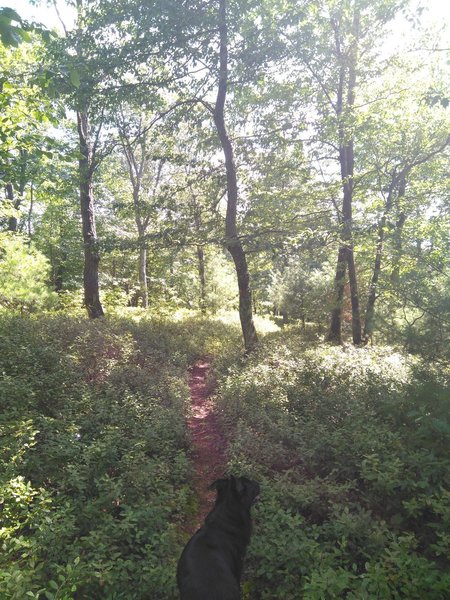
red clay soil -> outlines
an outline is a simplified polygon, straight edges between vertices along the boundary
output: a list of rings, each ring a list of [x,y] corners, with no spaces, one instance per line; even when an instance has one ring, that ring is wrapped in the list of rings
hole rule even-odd
[[[197,514],[189,528],[192,532],[202,525],[205,517],[212,507],[215,499],[215,493],[208,490],[209,485],[214,481],[223,476],[226,466],[226,459],[225,455],[226,447],[225,439],[219,424],[214,404],[209,392],[207,381],[207,375],[210,364],[205,358],[198,361],[190,370],[189,385],[192,402],[192,411],[188,423],[192,441],[192,452],[191,456],[195,472],[194,481],[194,487],[198,495],[199,509]]]

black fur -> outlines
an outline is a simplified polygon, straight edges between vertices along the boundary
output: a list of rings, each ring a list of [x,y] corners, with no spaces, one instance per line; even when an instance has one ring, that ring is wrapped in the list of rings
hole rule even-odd
[[[214,508],[207,516],[204,524],[193,536],[184,549],[178,562],[177,581],[181,600],[240,600],[240,581],[246,549],[250,540],[251,530],[250,508],[255,501],[260,491],[259,484],[244,477],[226,479],[219,479],[210,486],[218,491]]]

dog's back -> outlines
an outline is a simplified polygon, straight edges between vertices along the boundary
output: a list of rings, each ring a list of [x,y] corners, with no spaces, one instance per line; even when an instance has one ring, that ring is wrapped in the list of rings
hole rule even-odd
[[[240,600],[240,580],[246,548],[250,539],[251,529],[250,507],[259,493],[259,485],[245,478],[231,478],[216,481],[211,487],[217,489],[217,498],[215,506],[206,518],[205,523],[194,535],[184,549],[178,564],[177,579],[181,600]]]
[[[227,548],[226,536],[222,536],[212,529],[203,526],[191,539],[182,554],[178,566],[177,579],[181,600],[239,600],[240,596],[239,575],[239,558],[233,548]]]

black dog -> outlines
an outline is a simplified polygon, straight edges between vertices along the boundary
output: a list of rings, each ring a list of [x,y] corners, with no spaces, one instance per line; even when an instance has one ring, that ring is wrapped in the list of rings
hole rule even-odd
[[[218,491],[214,508],[207,516],[204,524],[193,536],[184,549],[178,563],[177,580],[181,600],[240,600],[240,578],[242,573],[244,557],[251,533],[251,525],[250,508],[259,495],[260,487],[258,483],[243,477],[236,478],[231,475],[230,479],[219,479],[209,487]]]

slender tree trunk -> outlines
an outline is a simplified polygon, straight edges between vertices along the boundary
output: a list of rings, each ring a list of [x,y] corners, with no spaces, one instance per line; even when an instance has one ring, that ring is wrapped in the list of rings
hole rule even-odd
[[[402,209],[400,205],[401,199],[405,196],[406,188],[406,177],[410,170],[409,168],[408,170],[403,172],[399,180],[396,205],[398,213],[393,239],[394,244],[393,261],[394,267],[391,276],[392,281],[396,286],[399,282],[400,276],[400,263],[402,252],[402,246],[403,228],[406,221],[406,214]]]
[[[136,172],[135,176],[130,170],[130,176],[133,189],[133,200],[135,215],[135,220],[138,232],[139,254],[138,265],[139,287],[139,293],[143,308],[147,309],[149,304],[148,295],[147,264],[148,249],[145,237],[147,225],[141,215],[140,204],[141,183],[142,173]],[[131,163],[129,163],[130,169],[132,168]],[[134,162],[136,157],[132,156]],[[142,160],[145,160],[143,156]]]
[[[355,9],[353,24],[353,45],[348,56],[343,56],[340,42],[339,33],[336,29],[336,53],[341,63],[337,97],[336,110],[338,121],[339,155],[343,194],[341,236],[335,279],[335,304],[332,312],[330,329],[328,339],[338,343],[342,343],[342,316],[346,269],[348,267],[352,311],[352,333],[353,343],[357,345],[362,342],[358,286],[354,256],[352,207],[354,183],[354,147],[353,132],[349,131],[348,119],[355,104],[356,68],[358,55],[359,21],[359,11]]]
[[[377,297],[378,284],[381,273],[381,268],[386,224],[388,215],[392,208],[395,190],[399,181],[397,176],[396,169],[394,169],[388,192],[384,211],[378,227],[378,235],[373,273],[370,285],[366,309],[364,331],[363,335],[364,343],[368,343],[372,338],[375,324],[375,305]],[[398,191],[398,195],[404,195],[405,189],[405,178],[403,173],[400,177],[400,185]]]
[[[143,308],[147,309],[149,304],[148,301],[148,294],[147,271],[147,249],[145,237],[145,231],[139,234],[139,276],[140,292],[142,303]]]
[[[15,207],[18,210],[24,199],[26,186],[27,182],[27,172],[28,154],[27,150],[22,149],[20,152],[20,168],[19,185],[18,196]],[[21,231],[23,230],[24,222],[21,226]]]
[[[200,290],[199,307],[202,313],[206,312],[206,266],[204,250],[202,245],[197,245],[196,248],[198,273],[199,277]],[[196,234],[200,237],[203,227],[201,210],[195,193],[191,190],[191,196],[193,212],[194,217],[193,221]]]
[[[104,315],[99,294],[99,264],[100,260],[96,233],[92,178],[93,174],[93,163],[89,137],[89,121],[87,113],[83,111],[77,111],[77,119],[80,153],[79,168],[80,203],[84,246],[84,271],[83,275],[84,285],[84,304],[91,319],[97,318]]]
[[[29,238],[31,238],[32,230],[31,225],[34,203],[34,187],[33,182],[31,182],[30,191],[30,203],[27,222],[27,229]]]
[[[376,253],[373,273],[370,285],[365,316],[365,321],[363,337],[366,344],[372,339],[374,329],[375,315],[375,304],[377,296],[378,283],[381,272],[381,267],[386,219],[386,211],[385,211],[381,220],[378,231],[378,238],[376,248]]]
[[[5,187],[6,194],[6,198],[10,201],[13,208],[16,209],[16,204],[14,200],[14,189],[12,183],[7,183]],[[8,231],[17,232],[18,224],[17,216],[13,215],[8,218]]]
[[[352,209],[354,182],[354,148],[353,131],[351,137],[345,150],[347,155],[346,165],[347,171],[347,178],[344,182],[344,188],[347,180],[349,189],[348,212],[348,245],[347,260],[349,272],[349,278],[352,312],[352,336],[354,344],[359,345],[362,341],[361,322],[357,276],[354,254]],[[356,69],[358,58],[358,44],[360,25],[360,20],[359,9],[355,7],[353,22],[353,33],[354,39],[350,55],[347,96],[347,105],[350,111],[354,109],[355,100],[356,78]]]
[[[14,189],[12,183],[6,183],[6,197],[11,203],[14,209],[18,210],[20,207],[24,196],[26,184],[28,151],[21,149],[20,152],[20,164],[19,187],[17,197],[14,199]],[[16,216],[10,216],[8,223],[8,231],[18,232],[18,220]]]
[[[147,272],[148,264],[148,248],[146,240],[146,234],[150,218],[150,212],[145,213],[141,196],[143,179],[148,171],[148,155],[147,138],[146,131],[141,129],[139,124],[139,133],[136,140],[131,140],[127,134],[126,126],[118,122],[123,151],[128,165],[130,181],[132,188],[133,205],[135,221],[138,233],[139,253],[138,265],[139,279],[139,296],[141,299],[143,308],[147,309],[149,305]],[[155,178],[152,195],[153,199],[156,195],[158,186],[159,185],[164,162],[160,160]],[[136,149],[136,143],[139,148],[140,152]]]
[[[397,218],[395,230],[393,236],[393,267],[391,275],[391,280],[394,285],[398,285],[400,278],[400,263],[402,255],[403,241],[403,228],[406,221],[406,214],[404,211],[400,210]]]
[[[64,265],[67,258],[67,254],[63,251],[59,259],[58,258],[58,263],[55,269],[54,280],[54,288],[56,292],[62,291],[64,287],[64,279],[65,269]]]
[[[198,269],[200,288],[200,300],[199,304],[201,312],[206,312],[206,269],[205,256],[203,248],[201,245],[197,245],[196,249],[197,255]],[[197,199],[194,193],[191,193],[194,209],[194,224],[197,235],[201,235],[202,229],[202,219],[200,207],[198,206]]]
[[[354,345],[358,345],[362,343],[362,326],[361,321],[359,299],[356,269],[354,259],[353,245],[349,249],[347,258],[348,262],[349,280],[351,298],[352,316],[352,337]]]
[[[328,336],[328,340],[335,343],[342,343],[342,315],[344,294],[347,259],[347,248],[341,245],[339,249],[335,278],[335,303],[331,315],[331,324]]]
[[[197,251],[198,269],[199,278],[200,286],[200,309],[202,312],[206,312],[206,287],[205,264],[205,259],[204,252],[202,246],[197,246],[196,251]]]
[[[341,149],[340,155],[341,169],[343,181],[343,222],[341,226],[341,238],[336,268],[335,283],[335,305],[332,310],[330,331],[328,337],[330,342],[342,343],[342,316],[346,271],[348,267],[352,313],[352,336],[354,344],[360,344],[362,340],[361,329],[361,323],[357,277],[354,256],[352,234],[352,210],[353,188],[353,144]]]
[[[373,334],[375,321],[375,305],[377,297],[378,282],[381,274],[381,268],[386,224],[388,215],[392,209],[394,201],[394,192],[397,196],[396,201],[398,209],[398,216],[395,231],[393,237],[394,252],[393,255],[393,262],[394,266],[391,275],[391,280],[396,286],[399,282],[400,268],[400,263],[402,251],[402,232],[404,224],[406,220],[406,214],[399,206],[401,198],[405,196],[408,176],[412,169],[418,165],[426,163],[429,159],[443,151],[450,144],[450,134],[445,140],[432,150],[418,158],[413,162],[406,165],[397,173],[397,167],[394,168],[387,198],[384,212],[378,228],[378,236],[373,274],[369,290],[365,321],[364,333],[363,337],[366,344],[370,340]]]
[[[239,292],[239,311],[241,326],[243,334],[245,348],[247,352],[251,351],[257,343],[257,334],[253,319],[252,304],[252,296],[250,286],[250,278],[245,253],[240,243],[236,244],[228,243],[227,248],[233,259],[235,266],[237,276]]]
[[[227,185],[227,199],[226,222],[226,246],[233,259],[237,276],[239,292],[239,311],[246,352],[250,352],[257,342],[257,335],[252,312],[252,295],[250,285],[250,279],[245,252],[238,236],[237,225],[237,207],[238,199],[237,176],[232,145],[228,135],[225,123],[224,112],[227,91],[228,77],[228,34],[226,18],[226,0],[219,0],[220,65],[218,91],[214,111],[214,120],[225,158]]]

